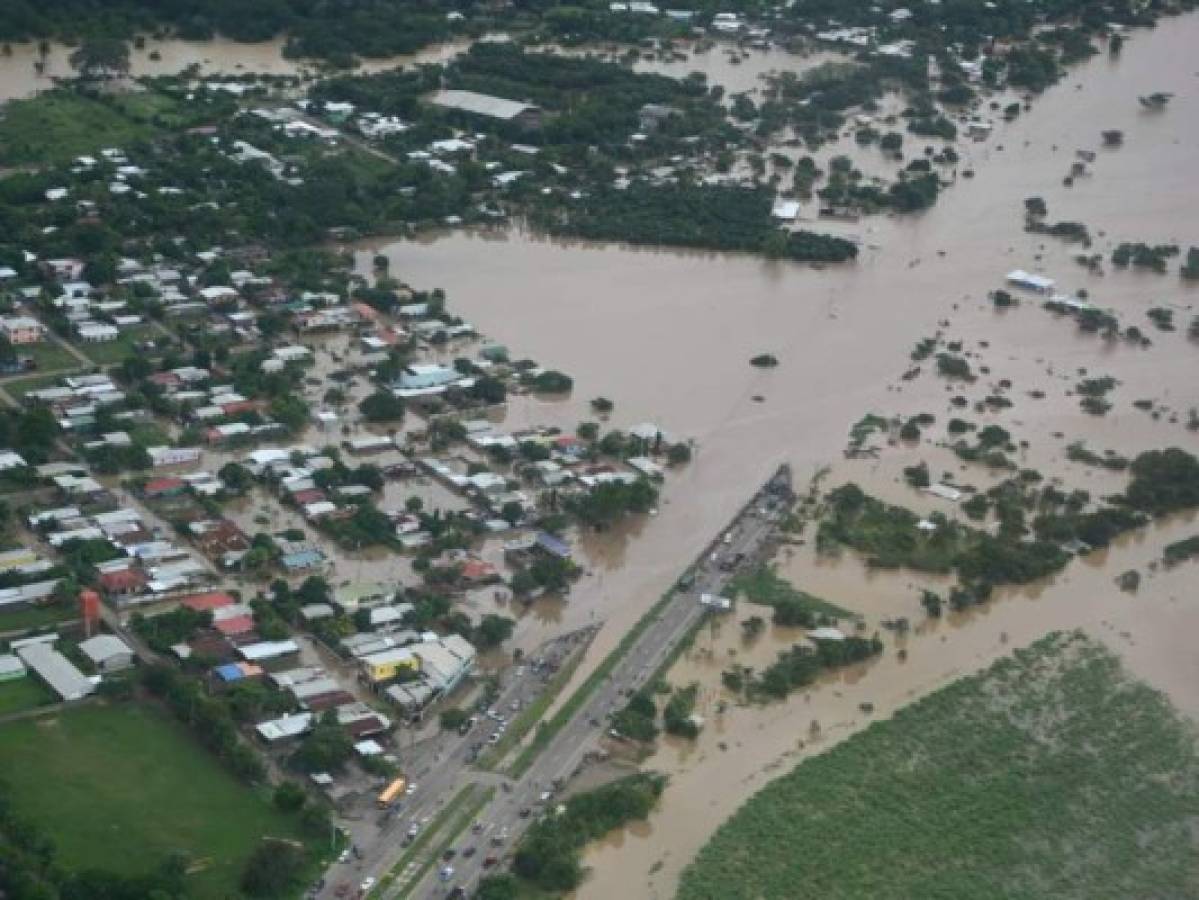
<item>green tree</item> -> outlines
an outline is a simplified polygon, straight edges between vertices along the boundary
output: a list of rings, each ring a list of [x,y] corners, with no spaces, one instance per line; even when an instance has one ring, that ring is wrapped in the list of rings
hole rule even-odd
[[[449,708],[441,712],[439,719],[441,728],[448,731],[458,731],[470,718],[468,713],[458,708]]]
[[[265,838],[248,858],[241,879],[241,888],[252,897],[265,898],[280,897],[290,892],[298,882],[301,873],[304,857],[302,846],[292,841],[270,838]]]
[[[93,37],[85,40],[69,57],[70,65],[85,79],[97,79],[106,80],[114,77],[127,75],[130,69],[130,52],[128,43],[119,39],[103,37]]]
[[[473,634],[474,642],[480,649],[487,650],[498,646],[511,637],[515,627],[515,622],[511,618],[493,614],[487,614],[480,621]]]
[[[475,894],[475,900],[517,900],[521,892],[519,883],[515,876],[507,873],[496,875],[489,875],[481,881]]]
[[[368,396],[359,403],[359,410],[366,420],[372,422],[381,422],[396,421],[403,418],[405,411],[404,401],[388,390],[380,389]]]
[[[276,807],[285,812],[297,812],[305,805],[307,798],[305,791],[297,782],[287,780],[280,783],[276,788],[273,795],[273,801]]]
[[[227,488],[235,493],[240,494],[250,489],[254,482],[254,476],[245,466],[235,462],[230,462],[222,466],[218,473],[220,478]]]
[[[317,721],[291,757],[291,764],[300,770],[309,773],[341,771],[353,753],[353,742],[338,723],[336,713],[331,710],[324,713]]]
[[[500,517],[507,521],[510,525],[514,526],[523,519],[524,511],[522,504],[517,501],[507,501],[502,506],[500,512]]]

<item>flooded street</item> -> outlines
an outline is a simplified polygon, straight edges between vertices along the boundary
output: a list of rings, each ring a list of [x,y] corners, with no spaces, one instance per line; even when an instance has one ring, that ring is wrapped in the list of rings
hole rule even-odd
[[[1012,409],[966,417],[981,424],[995,421],[1029,444],[1018,461],[1098,494],[1120,488],[1121,477],[1065,461],[1064,446],[1074,440],[1126,454],[1174,443],[1195,450],[1196,434],[1185,429],[1186,411],[1199,404],[1194,349],[1184,334],[1199,295],[1179,278],[1120,271],[1091,274],[1072,260],[1079,247],[1022,231],[1024,197],[1042,195],[1056,219],[1085,221],[1105,258],[1120,240],[1189,245],[1199,234],[1190,181],[1199,150],[1199,95],[1185,53],[1199,38],[1199,17],[1188,16],[1134,36],[1118,61],[1101,55],[1070,75],[984,145],[970,147],[978,177],[960,181],[922,217],[865,219],[854,226],[868,245],[854,266],[820,269],[744,257],[561,243],[528,236],[464,235],[388,247],[392,272],[413,286],[446,288],[452,307],[491,336],[573,376],[578,416],[598,393],[615,400],[614,426],[650,419],[699,443],[694,462],[668,485],[661,512],[624,551],[624,565],[579,583],[561,614],[566,626],[606,621],[576,684],[657,597],[777,463],[788,458],[801,482],[823,465],[834,464],[830,487],[852,477],[882,496],[924,510],[935,508],[902,484],[899,470],[919,458],[983,489],[997,477],[931,446],[884,452],[880,461],[840,462],[849,426],[864,414],[936,414],[938,439],[955,393],[977,402],[1002,379],[1011,379]],[[1182,639],[1199,617],[1185,602],[1186,567],[1148,577],[1135,598],[1116,592],[1111,578],[1160,556],[1161,544],[1194,533],[1195,523],[1182,521],[1129,538],[1102,558],[1076,562],[1049,585],[1004,595],[982,610],[909,637],[906,663],[893,650],[855,678],[770,707],[730,710],[689,750],[665,744],[647,766],[673,773],[673,782],[648,826],[588,852],[595,872],[579,896],[670,896],[680,867],[750,792],[792,762],[816,718],[824,746],[866,723],[856,704],[869,700],[881,716],[1053,628],[1084,626],[1124,653],[1134,671],[1165,690],[1190,714],[1199,716],[1193,685],[1199,666]],[[801,549],[786,572],[800,587],[865,614],[873,628],[882,616],[903,615],[920,622],[916,579],[902,573],[867,575],[856,561],[818,562]],[[1046,272],[1066,291],[1086,288],[1094,302],[1153,338],[1148,350],[1080,333],[1071,320],[1056,318],[1029,297],[1017,308],[997,313],[986,296],[1016,267]],[[962,344],[980,378],[971,385],[952,385],[928,372],[904,382],[913,343],[938,331]],[[1120,381],[1104,417],[1083,414],[1071,389],[1083,372]],[[1181,331],[1157,333],[1144,314],[1153,305],[1174,307]],[[1078,148],[1098,151],[1092,175],[1063,186]],[[1157,89],[1175,92],[1168,112],[1144,113],[1135,98]],[[1125,147],[1101,151],[1099,131],[1123,129]],[[779,367],[759,372],[747,360],[761,351],[777,355]],[[1131,405],[1150,398],[1167,410],[1156,419]],[[712,662],[704,690],[717,691],[720,664]]]

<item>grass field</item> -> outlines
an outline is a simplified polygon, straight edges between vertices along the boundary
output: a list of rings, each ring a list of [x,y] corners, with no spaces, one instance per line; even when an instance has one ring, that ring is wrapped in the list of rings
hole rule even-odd
[[[46,605],[11,611],[0,614],[0,633],[30,630],[76,618],[80,615],[76,605],[65,605],[56,603]]]
[[[29,710],[55,702],[56,696],[31,674],[24,677],[0,683],[0,717]]]
[[[1057,634],[999,662],[980,675],[963,679],[870,728],[765,787],[723,825],[682,876],[678,898],[745,898],[873,898],[1102,900],[1199,897],[1199,856],[1192,827],[1199,816],[1199,761],[1194,732],[1158,693],[1128,678],[1111,652],[1080,635]]]
[[[19,355],[32,357],[37,363],[37,372],[47,373],[65,369],[79,368],[83,365],[78,358],[58,342],[51,339],[35,344],[26,346],[19,349]]]
[[[61,375],[49,374],[41,374],[0,381],[0,387],[17,401],[21,401],[28,393],[57,385],[61,379]]]
[[[733,591],[744,596],[747,601],[754,604],[773,607],[790,602],[796,602],[816,615],[825,615],[835,619],[847,619],[854,618],[854,614],[836,605],[797,589],[779,575],[770,567],[762,566],[750,572],[736,577],[732,583]]]
[[[43,164],[47,162],[65,162],[79,155],[90,153],[107,146],[123,146],[133,141],[151,136],[156,130],[144,121],[136,121],[116,108],[96,100],[64,91],[55,91],[30,100],[13,101],[5,108],[5,116],[0,122],[0,165]]]
[[[154,332],[148,328],[134,328],[120,332],[120,336],[114,341],[83,344],[79,347],[85,355],[98,365],[108,365],[121,362],[125,358],[131,356],[142,355],[143,351],[138,350],[136,345],[144,340]]]
[[[297,821],[276,811],[266,800],[241,785],[173,722],[150,707],[128,704],[112,706],[89,705],[55,716],[0,725],[0,771],[9,782],[16,811],[53,839],[60,864],[69,869],[99,868],[126,873],[148,872],[174,851],[184,851],[194,862],[188,896],[207,898],[233,897],[245,858],[263,836],[298,837]]]

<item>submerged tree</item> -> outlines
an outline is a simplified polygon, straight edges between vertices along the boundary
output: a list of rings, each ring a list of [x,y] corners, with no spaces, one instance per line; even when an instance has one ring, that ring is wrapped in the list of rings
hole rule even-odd
[[[69,57],[70,64],[83,79],[107,80],[115,77],[127,75],[130,70],[130,51],[127,42],[112,38],[97,37],[86,40]]]

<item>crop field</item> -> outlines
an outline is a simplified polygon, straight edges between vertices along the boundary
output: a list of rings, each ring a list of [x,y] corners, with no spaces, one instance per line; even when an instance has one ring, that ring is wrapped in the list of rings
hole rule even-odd
[[[1129,678],[1108,650],[1077,633],[1051,635],[975,676],[961,680],[873,726],[766,786],[717,831],[682,877],[678,896],[687,900],[741,898],[934,898],[1084,900],[1199,897],[1199,855],[1193,829],[1199,815],[1199,761],[1194,732],[1159,693]]]

